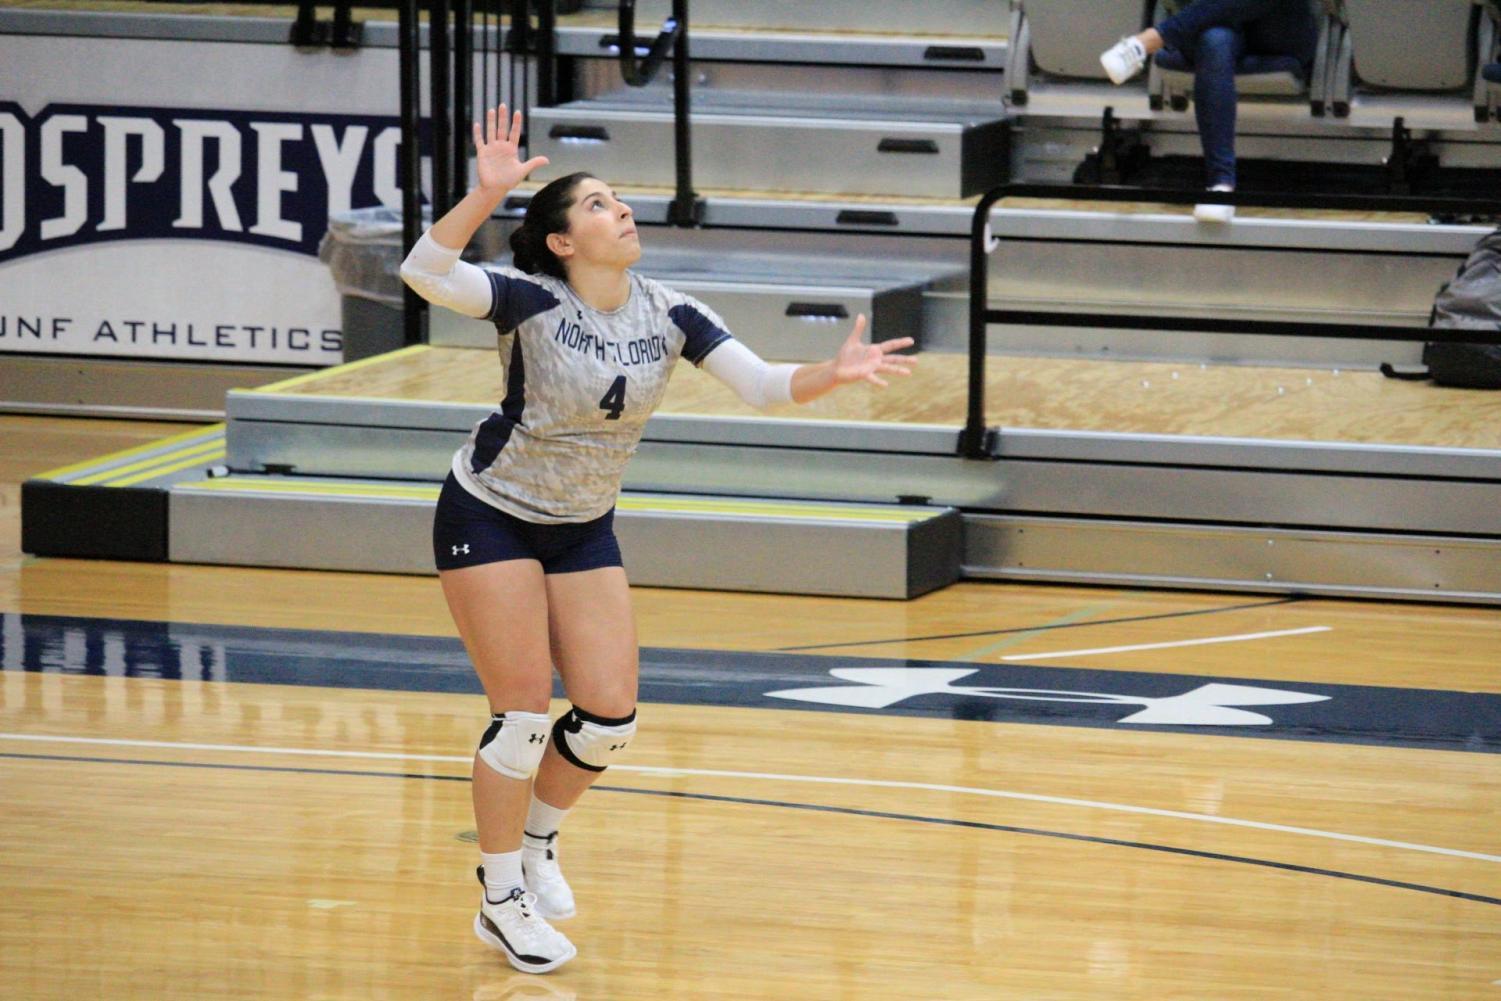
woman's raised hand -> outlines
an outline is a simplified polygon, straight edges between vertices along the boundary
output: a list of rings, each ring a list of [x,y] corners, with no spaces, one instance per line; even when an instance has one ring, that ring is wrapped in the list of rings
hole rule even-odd
[[[893,354],[915,343],[910,337],[889,340],[874,344],[866,344],[861,340],[866,326],[866,316],[860,313],[856,320],[852,332],[839,349],[834,360],[834,380],[836,384],[847,384],[863,380],[882,387],[889,385],[882,375],[909,375],[916,362],[916,358]]]
[[[522,132],[522,114],[518,110],[508,120],[506,104],[486,111],[483,125],[477,121],[473,126],[478,182],[481,188],[510,190],[523,181],[534,170],[551,162],[545,157],[535,157],[523,163],[518,159],[518,148]]]

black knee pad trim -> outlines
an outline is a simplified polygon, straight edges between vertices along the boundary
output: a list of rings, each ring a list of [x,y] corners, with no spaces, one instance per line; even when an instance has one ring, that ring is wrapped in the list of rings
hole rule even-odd
[[[478,745],[478,749],[482,749],[494,740],[501,728],[504,720],[503,714],[492,714],[492,721],[490,725],[483,734]]]
[[[634,721],[638,712],[634,709],[627,716],[618,718],[603,717],[574,706],[555,721],[552,731],[554,745],[562,757],[571,764],[586,771],[597,772],[606,771],[605,767],[588,764],[577,757],[569,746],[565,738],[565,733],[579,733],[584,722],[593,723],[600,726],[623,726]]]
[[[610,718],[597,715],[582,709],[575,705],[570,708],[568,715],[575,716],[579,721],[592,723],[602,726],[621,726],[631,723],[636,719],[637,713],[634,709],[627,716],[618,718]]]
[[[591,765],[578,758],[569,746],[565,737],[566,732],[580,732],[582,720],[571,711],[561,716],[555,721],[552,732],[554,746],[563,758],[575,767],[592,772],[602,772],[606,770],[604,767]]]

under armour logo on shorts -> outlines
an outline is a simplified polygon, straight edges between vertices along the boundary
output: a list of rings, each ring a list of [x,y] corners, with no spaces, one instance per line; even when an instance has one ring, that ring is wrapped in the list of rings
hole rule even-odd
[[[467,544],[452,546],[452,555],[466,555],[470,554],[470,546]]]

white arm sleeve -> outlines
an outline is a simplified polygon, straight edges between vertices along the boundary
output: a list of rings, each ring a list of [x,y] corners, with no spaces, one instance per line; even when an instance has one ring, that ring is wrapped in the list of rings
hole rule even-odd
[[[486,317],[492,312],[494,295],[489,275],[482,269],[458,259],[463,249],[451,249],[438,244],[429,231],[424,233],[401,265],[400,274],[406,284],[428,301],[471,317]]]
[[[794,364],[768,364],[738,340],[729,339],[718,345],[704,358],[701,367],[736,392],[738,396],[748,404],[759,409],[793,402],[791,387],[792,375],[799,366]]]

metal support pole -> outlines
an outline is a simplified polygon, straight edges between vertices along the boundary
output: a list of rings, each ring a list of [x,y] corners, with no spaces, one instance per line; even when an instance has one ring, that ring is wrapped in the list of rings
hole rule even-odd
[[[399,12],[399,62],[401,138],[399,169],[402,198],[403,247],[407,252],[416,244],[421,232],[420,70],[420,39],[419,0],[401,0]],[[405,287],[403,303],[403,340],[408,346],[425,340],[423,319],[426,303],[409,287]]]
[[[530,62],[532,28],[530,22],[529,5],[532,0],[505,0],[510,17],[510,26],[506,33],[505,52],[509,54],[508,64],[507,87],[503,93],[503,100],[513,108],[520,107],[525,116],[529,111],[526,102],[518,97]]]
[[[959,452],[964,458],[979,459],[988,458],[988,433],[984,411],[984,380],[987,349],[988,257],[990,249],[989,230],[990,208],[1007,192],[1003,186],[987,194],[978,205],[972,219],[970,273],[968,388],[966,423],[960,437]]]
[[[331,30],[330,45],[335,51],[351,52],[360,48],[363,40],[363,23],[352,21],[352,0],[336,0]]]
[[[691,125],[691,76],[689,44],[688,0],[673,0],[673,17],[677,25],[677,34],[673,52],[674,74],[674,110],[676,177],[676,194],[668,213],[669,224],[685,227],[696,227],[702,224],[703,205],[693,188],[692,174]]]
[[[452,76],[449,30],[450,0],[431,0],[429,15],[429,77],[431,94],[430,115],[433,142],[432,199],[434,221],[452,208],[452,103],[450,91]]]
[[[474,119],[473,96],[474,90],[473,67],[473,0],[453,0],[454,22],[454,39],[453,150],[452,199],[454,204],[466,194],[468,187],[468,154],[470,147],[470,124]]]
[[[314,0],[299,0],[297,15],[289,32],[289,40],[292,45],[301,48],[312,48],[320,46],[327,41],[326,26],[317,20]]]
[[[539,6],[537,39],[538,107],[551,107],[557,104],[558,97],[558,60],[556,48],[556,0],[537,0]]]

